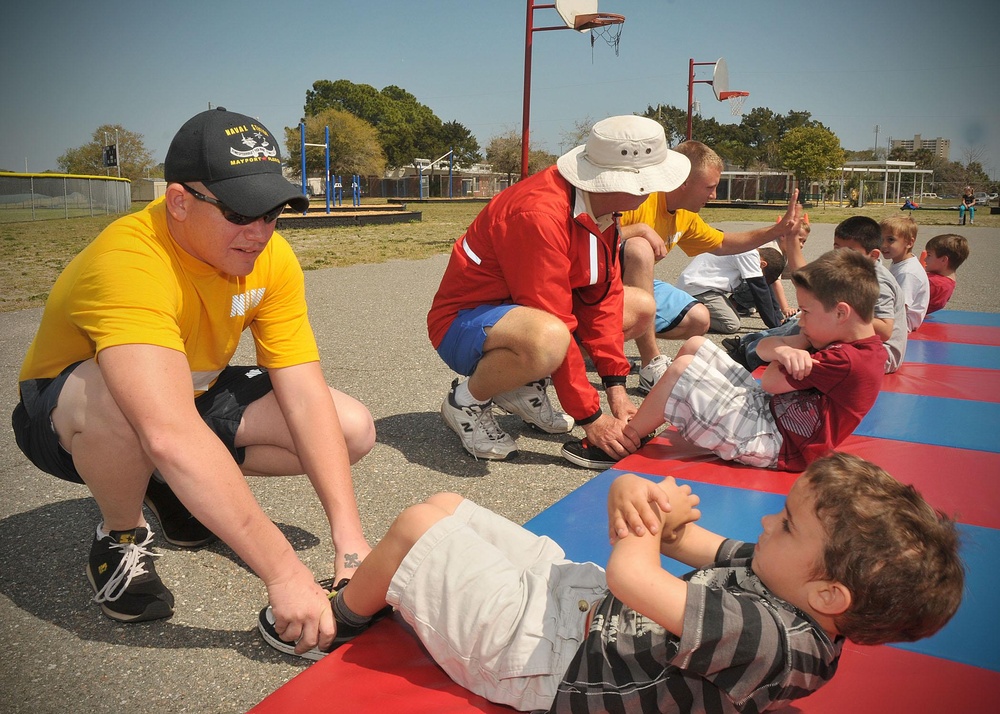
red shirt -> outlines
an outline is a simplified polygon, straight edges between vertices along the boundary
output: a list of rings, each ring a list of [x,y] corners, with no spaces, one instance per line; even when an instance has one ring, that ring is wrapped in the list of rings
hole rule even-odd
[[[930,314],[944,308],[950,299],[956,287],[956,281],[943,275],[936,273],[927,273],[930,292],[927,314]]]
[[[624,354],[623,323],[624,294],[617,257],[618,233],[615,223],[602,233],[589,214],[572,215],[577,191],[552,167],[512,185],[493,198],[454,245],[449,262],[427,317],[430,341],[437,348],[459,311],[487,304],[515,304],[544,310],[563,321],[575,337],[562,364],[551,377],[562,408],[577,420],[585,422],[600,414],[600,396],[589,380],[578,342],[586,348],[601,376],[625,377],[631,368]]]
[[[794,380],[781,366],[781,371],[795,391],[773,395],[770,406],[783,439],[776,468],[792,471],[802,471],[813,461],[837,446],[851,434],[874,404],[884,376],[885,350],[879,336],[874,336],[850,343],[835,343],[813,354],[814,364],[810,374],[801,380]]]

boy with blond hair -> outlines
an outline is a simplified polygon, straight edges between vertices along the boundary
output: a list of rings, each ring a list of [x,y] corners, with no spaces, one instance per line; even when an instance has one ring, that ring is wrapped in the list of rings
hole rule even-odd
[[[669,477],[657,483],[629,473],[616,478],[608,494],[609,530],[613,547],[606,571],[595,564],[568,562],[560,546],[454,494],[438,494],[404,511],[347,584],[330,596],[338,633],[326,651],[362,633],[387,603],[397,608],[435,660],[455,682],[486,698],[521,710],[579,714],[603,712],[762,711],[778,708],[815,691],[834,676],[846,638],[863,645],[916,640],[933,634],[946,624],[960,605],[964,579],[955,524],[928,505],[912,487],[902,485],[877,466],[851,455],[834,453],[812,464],[791,488],[782,511],[762,518],[763,531],[756,544],[724,538],[692,523],[700,517],[698,497]],[[297,633],[263,609],[258,626],[267,643],[285,652],[319,660],[326,652],[295,643]],[[661,566],[661,554],[697,569],[680,579]]]
[[[902,290],[905,307],[907,330],[911,332],[917,329],[923,321],[926,314],[930,295],[930,291],[927,273],[913,252],[918,230],[917,224],[910,216],[893,216],[880,221],[883,242],[882,247],[883,256],[890,259],[889,271],[896,280]]]
[[[958,269],[969,256],[969,246],[967,240],[962,236],[954,234],[941,234],[929,240],[925,247],[926,254],[925,264],[929,286],[929,302],[927,312],[929,314],[944,308],[952,295],[957,283],[956,274]]]

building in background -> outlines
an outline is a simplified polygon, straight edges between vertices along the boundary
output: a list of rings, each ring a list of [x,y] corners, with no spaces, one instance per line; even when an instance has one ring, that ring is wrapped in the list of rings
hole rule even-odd
[[[892,139],[890,149],[901,147],[911,153],[922,149],[930,151],[934,155],[939,157],[945,161],[949,161],[950,145],[950,139],[947,139],[939,137],[934,139],[923,139],[920,134],[916,134],[912,140],[904,139]]]

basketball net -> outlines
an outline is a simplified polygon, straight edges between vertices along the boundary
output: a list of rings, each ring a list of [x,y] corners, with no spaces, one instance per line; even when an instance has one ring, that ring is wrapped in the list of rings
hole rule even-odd
[[[606,44],[614,49],[615,55],[619,57],[619,46],[625,18],[621,15],[612,13],[577,14],[575,27],[578,31],[591,30],[590,40],[593,60],[593,49],[598,37],[604,40]]]
[[[720,99],[728,101],[730,105],[730,111],[733,116],[742,116],[744,104],[749,94],[748,92],[736,91],[732,92],[723,92],[720,97]]]

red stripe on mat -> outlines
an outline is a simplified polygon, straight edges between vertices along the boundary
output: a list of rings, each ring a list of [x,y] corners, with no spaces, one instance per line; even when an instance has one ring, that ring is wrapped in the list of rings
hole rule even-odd
[[[285,714],[292,712],[328,713],[332,714],[405,712],[409,714],[453,714],[475,712],[491,714],[510,714],[514,709],[492,703],[455,684],[431,659],[409,627],[398,614],[379,623],[355,641],[342,647],[307,668],[266,698],[250,711],[254,714]]]
[[[1000,370],[934,364],[914,363],[904,363],[896,373],[885,375],[882,386],[882,391],[996,403],[1000,401]]]
[[[966,524],[1000,529],[1000,454],[995,453],[866,437],[854,435],[848,438],[839,449],[855,454],[876,463],[902,482],[914,485],[931,504]],[[799,474],[751,468],[719,459],[710,452],[689,443],[672,430],[667,430],[637,452],[619,462],[614,468],[661,476],[671,475],[682,479],[774,493],[786,494]]]
[[[1000,346],[1000,327],[924,322],[916,331],[909,333],[908,339],[996,346]]]
[[[835,678],[823,688],[792,706],[778,710],[784,714],[826,714],[839,713],[862,714],[900,714],[985,712],[995,708],[995,694],[1000,686],[1000,673],[891,647],[863,647],[849,643],[845,648]]]

